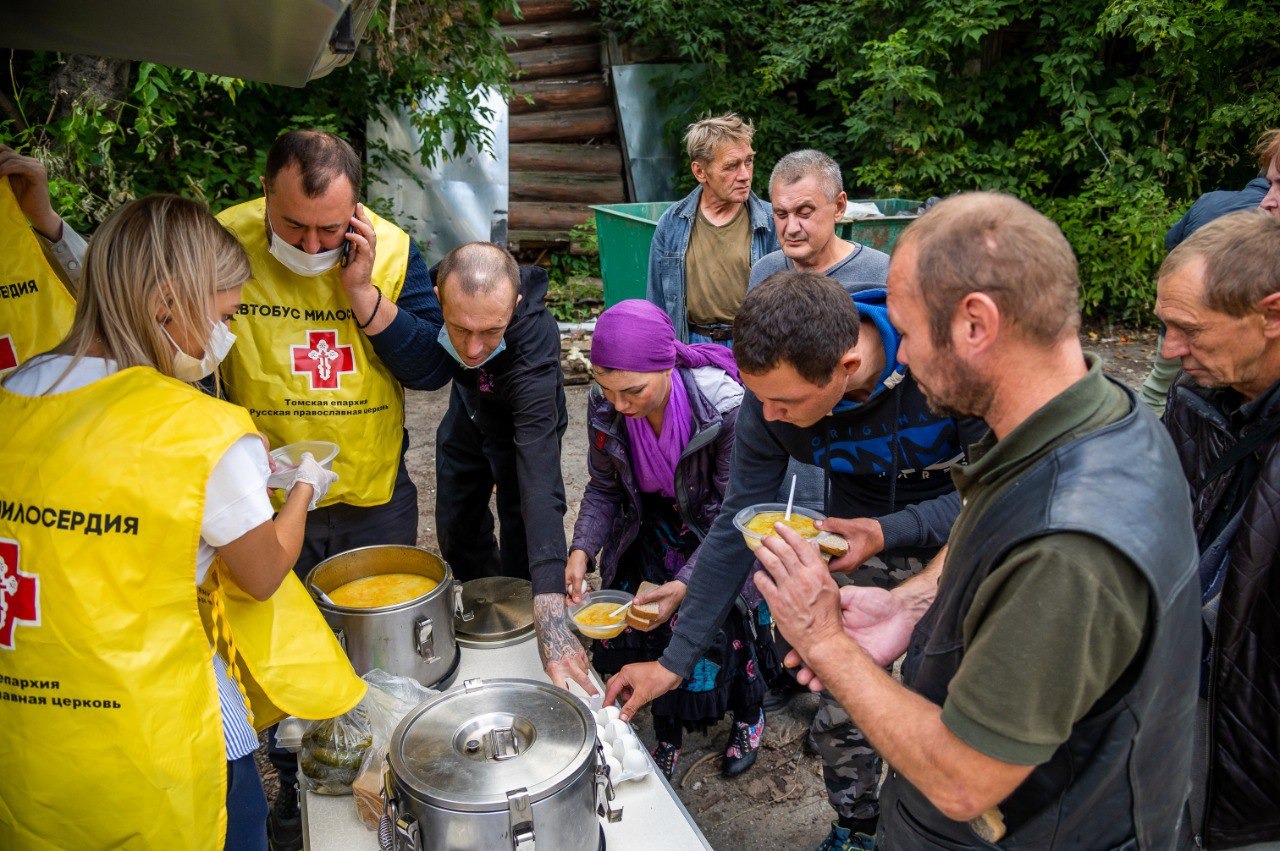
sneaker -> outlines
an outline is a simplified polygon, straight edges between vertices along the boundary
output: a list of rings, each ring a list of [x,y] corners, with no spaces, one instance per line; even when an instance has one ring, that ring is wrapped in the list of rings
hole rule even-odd
[[[302,829],[297,787],[292,785],[282,785],[270,810],[267,821],[267,828],[270,851],[302,851]]]
[[[841,827],[837,821],[833,821],[830,833],[818,847],[816,851],[872,851],[876,848],[875,837],[863,833],[857,833],[848,828]]]
[[[672,777],[682,749],[669,743],[659,741],[652,753],[652,757],[665,777],[670,781]]]
[[[722,763],[722,773],[727,777],[733,777],[741,774],[753,765],[757,758],[764,729],[765,715],[762,709],[757,720],[753,725],[735,720],[732,726],[730,737]]]

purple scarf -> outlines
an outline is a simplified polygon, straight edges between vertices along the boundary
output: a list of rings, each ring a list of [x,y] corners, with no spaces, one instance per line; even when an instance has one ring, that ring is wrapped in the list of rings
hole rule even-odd
[[[591,363],[602,368],[638,372],[655,372],[671,369],[671,390],[664,413],[661,434],[656,436],[646,419],[626,417],[626,427],[632,450],[632,465],[640,490],[675,498],[674,474],[680,456],[692,435],[693,427],[690,404],[684,383],[675,368],[720,367],[737,381],[738,373],[731,349],[715,344],[685,344],[676,340],[671,320],[665,312],[648,301],[633,299],[620,302],[607,310],[597,320],[591,346]]]

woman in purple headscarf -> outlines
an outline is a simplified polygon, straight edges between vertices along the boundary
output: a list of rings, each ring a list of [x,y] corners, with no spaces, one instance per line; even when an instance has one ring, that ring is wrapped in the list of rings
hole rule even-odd
[[[590,351],[595,383],[588,402],[590,480],[582,500],[566,570],[567,593],[573,603],[580,599],[583,578],[596,555],[603,587],[634,591],[646,579],[661,586],[636,598],[639,603],[657,602],[660,616],[648,631],[629,628],[617,638],[596,642],[592,663],[601,674],[614,674],[627,663],[658,660],[671,637],[671,625],[696,563],[698,546],[719,513],[727,484],[737,411],[743,396],[731,350],[715,344],[686,345],[676,340],[671,320],[663,310],[644,300],[625,300],[605,311],[597,321]],[[655,700],[652,706],[657,744],[653,757],[670,778],[679,755],[684,730],[704,729],[732,709],[734,720],[721,769],[729,776],[740,774],[755,762],[764,725],[761,702],[767,688],[763,670],[777,669],[766,608],[749,580],[736,610],[729,615],[714,644],[679,688]]]

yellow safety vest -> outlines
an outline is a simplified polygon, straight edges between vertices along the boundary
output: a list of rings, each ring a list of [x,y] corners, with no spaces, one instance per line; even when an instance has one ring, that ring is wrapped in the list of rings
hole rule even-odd
[[[16,424],[0,447],[0,764],[0,848],[221,849],[225,838],[226,754],[209,638],[201,621],[194,580],[205,490],[212,467],[234,441],[255,429],[245,412],[147,368],[131,368],[73,391],[38,397],[18,396],[0,388],[0,421]],[[238,618],[227,617],[221,635],[241,651],[241,669],[268,671],[263,687],[300,672],[282,706],[309,692],[311,704],[339,714],[357,703],[365,689],[337,649],[332,634],[310,601],[291,607],[294,656],[263,661],[256,655],[275,646]],[[223,582],[225,596],[236,586]]]
[[[45,257],[36,236],[32,232],[18,204],[8,180],[0,177],[0,376],[5,374],[30,357],[53,348],[63,339],[71,326],[75,309],[74,299]]]
[[[238,587],[219,558],[199,592],[200,611],[210,642],[217,642],[218,650],[247,699],[254,727],[260,732],[289,715],[312,720],[336,717],[354,708],[366,694],[367,685],[355,672],[330,627],[326,623],[299,579],[290,570],[275,593],[265,602],[258,601]]]
[[[403,437],[404,411],[403,388],[377,357],[369,340],[356,326],[370,317],[354,317],[342,287],[339,267],[314,278],[296,275],[269,254],[264,198],[227,209],[217,216],[247,250],[253,272],[242,293],[242,305],[233,325],[238,341],[222,365],[222,377],[228,398],[249,409],[256,425],[275,447],[303,440],[330,440],[341,448],[332,468],[339,478],[320,505],[343,503],[359,506],[378,506],[390,500],[398,467]],[[409,238],[401,229],[369,212],[377,240],[372,279],[387,300],[398,300],[408,266]]]

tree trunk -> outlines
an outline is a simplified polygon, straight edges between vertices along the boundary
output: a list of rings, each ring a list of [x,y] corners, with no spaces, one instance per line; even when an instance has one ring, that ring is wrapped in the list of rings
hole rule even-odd
[[[127,94],[131,67],[129,61],[81,54],[69,54],[63,64],[52,74],[49,85],[54,101],[52,117],[55,121],[68,115],[76,103],[83,102],[88,109],[122,102]]]

